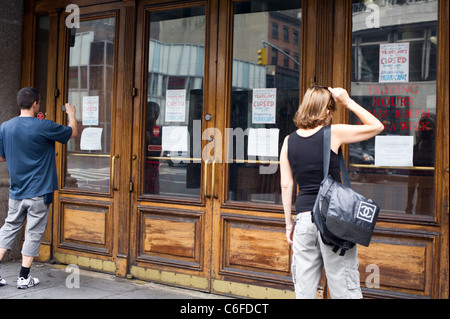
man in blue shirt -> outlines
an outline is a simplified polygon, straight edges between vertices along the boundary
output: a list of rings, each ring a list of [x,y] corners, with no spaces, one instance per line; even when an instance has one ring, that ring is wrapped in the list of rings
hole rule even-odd
[[[38,256],[42,237],[47,225],[49,206],[53,199],[53,192],[58,189],[58,183],[55,158],[55,141],[65,144],[72,137],[77,136],[77,124],[75,116],[75,107],[66,102],[66,110],[68,117],[68,126],[63,126],[48,120],[41,120],[36,117],[39,111],[40,103],[40,96],[37,90],[26,86],[17,93],[17,100],[21,115],[5,122],[0,127],[0,161],[6,161],[10,176],[9,201],[9,208],[8,215],[3,226],[0,230],[0,263],[7,250],[10,250],[17,234],[26,221],[25,238],[22,249],[22,265],[17,282],[17,288],[27,288],[38,284],[39,280],[30,276],[29,272],[33,259]],[[7,284],[0,275],[0,286]]]

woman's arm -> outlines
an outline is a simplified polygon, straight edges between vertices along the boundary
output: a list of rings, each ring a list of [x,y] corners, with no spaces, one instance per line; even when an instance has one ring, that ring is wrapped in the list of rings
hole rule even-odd
[[[363,125],[338,124],[332,126],[332,135],[334,138],[331,143],[331,147],[333,151],[337,152],[342,144],[348,144],[362,141],[370,139],[384,130],[384,125],[373,115],[350,98],[346,90],[341,88],[329,88],[330,91],[336,103],[340,104],[346,107],[356,115],[361,121]]]
[[[281,151],[280,156],[281,187],[282,193],[282,199],[284,211],[286,227],[286,236],[288,244],[292,245],[293,241],[293,236],[294,224],[292,220],[292,196],[294,188],[294,180],[292,170],[288,159],[287,152],[288,144],[287,144],[289,136],[285,138]]]

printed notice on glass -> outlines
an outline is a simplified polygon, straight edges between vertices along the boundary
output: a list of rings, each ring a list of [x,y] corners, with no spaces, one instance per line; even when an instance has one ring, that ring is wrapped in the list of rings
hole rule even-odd
[[[252,124],[272,124],[276,123],[276,88],[268,88],[264,89],[253,89],[252,108]]]
[[[82,131],[80,145],[80,149],[89,151],[102,150],[101,141],[102,134],[103,128],[91,127],[87,128],[86,128]]]
[[[278,157],[279,135],[279,129],[275,128],[269,129],[260,128],[256,129],[249,129],[248,142],[248,155],[252,156]]]
[[[99,115],[99,96],[83,96],[82,105],[82,125],[85,126],[96,126],[98,125]]]
[[[162,131],[162,151],[179,152],[188,152],[188,139],[189,135],[187,126],[163,126]]]
[[[186,104],[186,90],[167,90],[166,93],[165,119],[166,122],[185,122]]]
[[[379,76],[379,83],[396,82],[409,82],[409,43],[390,43],[388,44],[380,44]]]
[[[399,166],[403,167],[408,166],[413,166],[413,156],[414,136],[375,136],[375,166]]]

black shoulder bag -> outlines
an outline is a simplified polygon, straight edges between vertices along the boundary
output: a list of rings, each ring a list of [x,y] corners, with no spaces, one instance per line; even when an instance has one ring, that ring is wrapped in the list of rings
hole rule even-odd
[[[352,190],[345,162],[341,148],[339,150],[339,156],[342,184],[335,181],[332,177],[328,175],[330,158],[331,130],[330,126],[324,126],[323,165],[324,179],[321,184],[312,213],[312,219],[320,231],[323,243],[334,246],[333,250],[335,253],[341,248],[340,256],[343,256],[347,250],[353,248],[356,243],[368,247],[371,240],[372,235],[378,216],[380,208],[375,202]]]

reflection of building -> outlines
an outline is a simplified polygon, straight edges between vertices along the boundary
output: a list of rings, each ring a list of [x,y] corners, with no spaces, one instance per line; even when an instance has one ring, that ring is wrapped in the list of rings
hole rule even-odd
[[[83,97],[88,96],[99,96],[99,102],[98,126],[103,128],[105,136],[109,136],[111,129],[111,118],[110,111],[112,104],[112,100],[114,52],[114,39],[108,39],[108,36],[114,28],[114,24],[111,25],[109,19],[105,19],[101,25],[100,31],[94,40],[94,32],[90,31],[85,32],[81,29],[74,35],[73,46],[70,51],[68,77],[68,98],[69,102],[77,107],[77,120],[81,126],[83,123]],[[78,136],[74,141],[69,142],[68,147],[69,151],[75,151],[82,136]],[[102,151],[109,154],[110,143],[105,137],[102,141]]]
[[[414,136],[416,144],[418,137],[431,132],[428,123],[433,123],[437,109],[436,100],[437,61],[438,1],[375,1],[370,3],[359,1],[353,1],[352,65],[351,82],[352,98],[365,107],[385,125],[384,135],[393,141],[399,136]],[[421,162],[415,161],[409,169],[397,167],[397,162],[387,166],[389,176],[383,170],[369,165],[367,158],[374,157],[377,164],[377,150],[374,146],[374,139],[350,145],[351,172],[357,189],[371,195],[375,201],[383,201],[387,211],[425,215],[432,214],[434,202],[434,161]],[[407,66],[408,82],[383,82],[380,77],[381,71],[394,73],[401,68],[401,63],[392,63],[392,67],[389,71],[383,65],[387,60],[387,50],[383,51],[380,45],[401,43],[407,52],[402,60]],[[428,140],[427,149],[411,148],[404,157],[415,158],[434,155],[436,139],[432,135],[433,142]],[[385,195],[381,197],[377,195],[381,190],[380,184],[387,180],[391,183],[382,189],[388,188],[390,196]],[[355,123],[358,119],[351,113],[350,121]],[[417,184],[416,199],[413,193]]]
[[[164,106],[166,98],[165,93],[168,88],[173,90],[178,89],[184,89],[190,92],[193,90],[203,90],[204,60],[204,46],[199,45],[179,43],[169,44],[154,40],[150,40],[149,52],[148,89],[148,99]],[[264,66],[260,66],[255,63],[233,59],[233,68],[237,71],[233,75],[233,87],[245,89],[249,89],[265,87],[266,75],[266,71]],[[164,114],[161,114],[158,122],[161,126],[164,122]],[[186,108],[187,115],[189,112],[190,100],[188,97]]]
[[[352,84],[351,91],[354,98],[377,114],[384,114],[388,110],[388,118],[383,119],[388,126],[396,121],[399,127],[399,118],[409,118],[411,114],[426,112],[436,113],[436,92],[437,56],[437,9],[438,1],[434,0],[425,2],[421,1],[392,1],[375,1],[379,10],[380,20],[380,27],[369,27],[373,13],[363,2],[354,2],[353,9],[352,73]],[[409,43],[409,83],[379,83],[380,47],[382,43]],[[403,117],[395,116],[394,109],[403,111]],[[412,117],[418,122],[421,114]],[[401,130],[399,134],[410,134]]]

